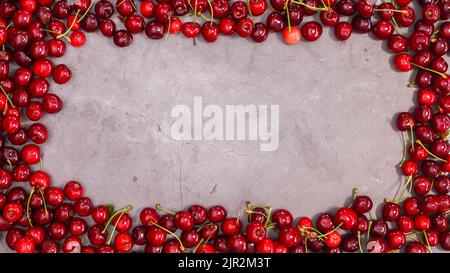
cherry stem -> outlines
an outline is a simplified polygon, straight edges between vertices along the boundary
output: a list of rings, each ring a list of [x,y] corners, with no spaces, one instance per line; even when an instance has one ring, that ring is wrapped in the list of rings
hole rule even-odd
[[[411,65],[415,66],[419,68],[436,74],[440,76],[445,79],[447,78],[447,75],[444,73],[442,73],[432,69],[419,65],[412,62],[411,61]]]
[[[212,4],[210,0],[207,0],[210,10],[211,15],[210,19],[210,23],[211,25],[214,21],[214,12]]]
[[[361,234],[359,230],[358,229],[357,234],[358,244],[360,253],[363,253],[363,250],[361,244]]]
[[[208,224],[203,225],[198,228],[197,227],[197,232],[199,232],[204,228],[208,226],[212,226],[215,224],[213,223],[206,223]]]
[[[397,33],[401,35],[400,27],[399,26],[395,18],[396,17],[392,17],[391,19],[393,23],[395,29]]]
[[[405,183],[405,184],[401,189],[395,196],[393,200],[387,199],[385,199],[385,203],[386,202],[401,203],[406,199],[406,197],[404,193],[409,184],[411,183],[412,179],[413,176],[410,175]],[[401,194],[400,197],[400,199],[397,199],[399,194]]]
[[[70,26],[64,33],[57,36],[56,39],[60,39],[61,37],[65,36],[71,31],[74,26],[76,21],[77,21],[76,19],[78,16],[80,10],[77,10],[76,15],[75,13],[75,18],[72,22]]]
[[[110,217],[105,226],[102,232],[104,234],[107,230],[108,227],[112,221],[114,217],[123,212],[124,213],[125,213],[131,210],[133,206],[129,205],[125,207],[116,212]],[[120,218],[119,216],[119,219],[116,221],[119,222]],[[122,216],[124,214],[120,215]]]
[[[85,13],[82,15],[78,21],[79,22],[81,22],[85,17],[88,13],[92,6],[93,6],[94,0],[91,0],[90,3],[90,4],[87,9]],[[126,1],[128,0],[123,0],[122,2],[118,4],[118,6],[122,4]],[[80,10],[76,11],[79,12],[79,11]]]
[[[58,35],[58,36],[62,34],[55,31],[46,29],[41,29],[41,31],[42,31]],[[62,38],[64,38],[70,43],[71,43],[71,39],[70,38],[66,36],[62,36]]]
[[[332,230],[327,232],[327,233],[320,235],[317,237],[320,238],[325,237],[330,234],[338,230],[343,224],[343,222],[342,222]]]
[[[328,7],[320,8],[309,5],[302,2],[293,0],[292,3],[293,3],[304,6],[305,7],[312,10],[317,12],[324,11],[328,11],[329,9]]]
[[[45,199],[44,193],[42,189],[38,189],[38,192],[39,190],[41,196],[43,200],[43,203],[45,214],[48,215],[48,211],[47,206]]]
[[[34,192],[35,191],[33,187],[32,187],[27,201],[26,212],[27,217],[30,227],[34,227],[33,226],[30,214],[30,205],[32,196]]]
[[[407,147],[407,143],[406,138],[403,132],[400,134],[402,135],[403,147],[403,152],[401,162],[399,163],[399,167],[402,167],[406,159]]]
[[[171,19],[172,18],[171,15],[168,19],[168,25],[167,30],[165,36],[165,37],[166,42],[168,38],[170,33]]]
[[[182,242],[180,238],[173,232],[172,232],[169,230],[154,222],[149,222],[152,224],[173,236],[177,241],[178,239],[178,241],[180,245],[180,248],[183,252],[185,249],[185,247],[184,247]]]
[[[169,210],[162,207],[161,206],[158,202],[155,206],[156,209],[162,211],[163,211],[169,214],[174,215],[175,215],[175,213]]]
[[[378,8],[374,9],[374,11],[381,12],[396,12],[406,14],[410,13],[409,12],[405,10],[389,9],[376,9]]]
[[[423,234],[426,242],[429,253],[432,253],[432,251],[431,247],[429,243],[428,236],[425,230],[423,230]]]
[[[290,33],[291,31],[291,27],[290,14],[289,7],[288,5],[289,1],[286,1],[285,7],[287,19],[288,25],[288,29]]]
[[[9,165],[10,172],[14,171],[13,170],[13,166],[10,160],[8,159],[7,158],[7,162]]]
[[[370,233],[372,226],[373,222],[371,219],[369,222],[367,233],[366,243],[368,243],[370,238]]]
[[[249,15],[249,16],[253,21],[254,19],[254,17],[251,10],[250,5],[250,0],[245,1],[247,2],[247,7]]]
[[[125,211],[121,211],[119,216],[115,224],[114,225],[113,229],[110,235],[109,236],[107,243],[109,245],[111,242],[116,229],[119,222],[122,217],[125,213]]]
[[[439,161],[446,162],[448,161],[446,160],[445,160],[437,156],[427,149],[423,143],[418,139],[416,142],[424,149],[425,149],[426,152],[434,158]]]
[[[14,104],[13,103],[9,97],[7,93],[1,85],[0,84],[0,88],[2,92],[3,92],[7,99],[7,100],[12,107],[15,108]]]
[[[414,138],[413,125],[411,124],[409,125],[410,129],[410,135],[412,146],[412,147],[413,152],[415,148],[414,145]]]
[[[201,245],[204,240],[203,238],[202,238],[195,248],[194,248],[192,253],[195,253],[200,245]],[[204,245],[202,250],[203,252],[204,247]]]

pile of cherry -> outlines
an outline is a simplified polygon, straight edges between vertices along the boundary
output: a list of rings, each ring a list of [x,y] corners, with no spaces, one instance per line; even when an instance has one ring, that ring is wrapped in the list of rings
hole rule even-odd
[[[21,253],[83,252],[88,253],[130,252],[143,249],[150,253],[194,252],[199,253],[226,252],[300,253],[307,252],[399,252],[420,253],[431,252],[434,246],[450,251],[449,215],[450,211],[450,146],[448,142],[450,122],[450,78],[446,73],[448,65],[443,56],[447,54],[450,35],[450,0],[421,0],[414,4],[417,10],[408,6],[412,0],[402,0],[373,4],[367,0],[254,0],[230,2],[226,0],[168,0],[150,1],[118,0],[114,3],[106,0],[33,0],[5,1],[0,2],[0,161],[0,230],[9,248]],[[220,35],[237,36],[263,43],[271,32],[281,32],[284,41],[292,46],[302,40],[310,42],[320,38],[324,26],[333,28],[337,39],[346,41],[353,32],[366,33],[377,39],[386,40],[388,50],[395,54],[394,64],[401,71],[415,70],[415,80],[409,86],[417,89],[417,105],[412,113],[405,112],[398,115],[397,125],[404,139],[404,154],[399,166],[406,178],[395,197],[385,200],[378,220],[370,197],[353,192],[353,202],[331,213],[320,213],[314,221],[307,217],[295,219],[288,210],[246,203],[246,207],[232,218],[223,206],[204,207],[196,204],[183,211],[173,212],[158,205],[141,210],[138,224],[134,225],[130,206],[116,210],[110,205],[94,206],[90,198],[83,195],[83,187],[77,182],[71,181],[62,188],[54,186],[49,175],[42,168],[40,145],[46,142],[48,135],[47,127],[38,121],[45,115],[60,112],[64,103],[50,89],[50,83],[63,84],[70,80],[71,72],[65,64],[55,65],[52,60],[65,55],[67,44],[77,48],[86,42],[85,33],[100,31],[104,36],[112,38],[115,45],[122,47],[130,45],[135,34],[143,32],[151,39],[159,39],[180,33],[195,42],[201,35],[206,42],[215,42]]]

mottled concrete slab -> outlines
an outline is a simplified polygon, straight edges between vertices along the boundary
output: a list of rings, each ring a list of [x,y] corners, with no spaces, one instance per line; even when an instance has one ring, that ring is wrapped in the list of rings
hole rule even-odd
[[[50,138],[44,149],[45,169],[51,173],[54,184],[61,185],[71,179],[79,180],[96,203],[112,203],[117,207],[133,204],[138,209],[161,202],[165,207],[176,210],[195,203],[206,205],[225,204],[231,214],[236,214],[246,201],[286,208],[294,212],[296,216],[309,215],[344,204],[355,186],[363,193],[369,193],[377,202],[394,194],[401,180],[395,166],[401,158],[402,147],[400,134],[392,129],[391,121],[394,114],[412,107],[413,90],[406,87],[410,76],[393,71],[390,65],[390,54],[384,51],[380,42],[370,39],[365,35],[355,35],[348,41],[343,43],[334,41],[327,32],[323,37],[316,43],[301,42],[298,46],[287,47],[273,34],[263,45],[244,40],[221,37],[213,46],[200,41],[195,47],[190,39],[171,37],[166,41],[150,41],[144,36],[136,37],[132,47],[119,50],[100,35],[89,35],[87,46],[77,50],[70,49],[68,53],[60,62],[69,63],[73,73],[73,80],[65,86],[53,86],[53,90],[65,100],[64,110],[59,114],[44,119],[50,130]],[[202,96],[205,104],[280,104],[280,146],[276,152],[260,152],[258,143],[245,141],[202,141],[178,142],[170,138],[170,129],[174,119],[170,117],[171,108],[178,103],[192,105],[193,96]]]

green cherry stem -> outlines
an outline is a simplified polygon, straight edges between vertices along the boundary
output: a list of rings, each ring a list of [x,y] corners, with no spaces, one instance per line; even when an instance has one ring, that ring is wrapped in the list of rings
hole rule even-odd
[[[180,245],[180,248],[183,252],[185,249],[185,248],[180,238],[173,232],[172,232],[169,230],[154,222],[149,222],[152,224],[161,229],[167,233],[171,235],[178,241]]]
[[[112,215],[109,219],[105,225],[105,226],[102,232],[103,234],[106,233],[108,227],[112,221],[117,215],[122,214],[122,215],[127,212],[131,210],[133,206],[129,205],[119,210]],[[119,222],[120,218],[116,221]]]
[[[444,73],[439,72],[435,70],[422,66],[415,63],[411,62],[411,66],[412,65],[419,68],[436,74],[440,76],[445,79],[447,78],[447,75]]]
[[[437,156],[427,149],[423,143],[419,140],[417,140],[416,143],[420,145],[423,149],[424,148],[426,152],[434,158],[439,161],[446,162],[448,161],[446,160],[445,160]]]

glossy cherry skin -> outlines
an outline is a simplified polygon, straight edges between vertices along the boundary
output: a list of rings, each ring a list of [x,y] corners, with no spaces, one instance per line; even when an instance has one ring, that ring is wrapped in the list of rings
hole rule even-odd
[[[318,40],[322,34],[322,28],[320,24],[316,22],[312,21],[304,24],[301,28],[302,37],[307,41],[311,42],[314,41]]]

